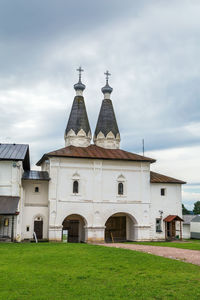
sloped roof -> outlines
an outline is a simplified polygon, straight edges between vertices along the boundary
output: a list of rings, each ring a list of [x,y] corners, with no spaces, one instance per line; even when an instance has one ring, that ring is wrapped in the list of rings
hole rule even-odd
[[[48,181],[50,180],[49,175],[47,171],[42,171],[32,170],[28,170],[30,171],[25,171],[22,176],[22,179],[25,180],[43,180]]]
[[[169,222],[170,222],[174,220],[175,221],[182,221],[184,220],[177,215],[169,215],[162,221]]]
[[[25,144],[0,144],[0,160],[8,160],[19,161],[23,161],[23,166],[25,170],[29,170],[30,168],[29,149],[29,145]]]
[[[7,196],[0,196],[0,215],[13,215],[18,213],[17,211],[19,199],[19,197]]]
[[[167,183],[182,184],[186,184],[186,182],[170,177],[165,175],[154,172],[151,171],[150,174],[150,182],[153,183]]]
[[[71,111],[67,125],[65,132],[66,136],[71,129],[77,134],[82,128],[84,130],[86,134],[88,134],[90,130],[91,131],[88,119],[86,108],[83,96],[75,96],[72,106]]]
[[[184,223],[182,224],[190,224],[190,223],[192,220],[193,219],[196,217],[193,215],[183,215],[183,217]]]
[[[113,102],[109,99],[104,99],[102,102],[102,103],[96,127],[95,134],[96,138],[100,131],[101,132],[104,134],[105,137],[110,131],[114,134],[115,138],[118,132],[119,134],[119,131],[112,103]]]
[[[194,216],[194,218],[190,221],[193,222],[200,222],[200,215],[198,215]]]
[[[70,146],[54,151],[44,154],[42,158],[38,161],[37,165],[40,165],[43,161],[49,157],[61,157],[80,158],[95,159],[116,160],[131,161],[148,162],[152,163],[156,161],[155,160],[151,158],[146,157],[119,149],[106,149],[95,145],[91,145],[87,147],[80,147]]]

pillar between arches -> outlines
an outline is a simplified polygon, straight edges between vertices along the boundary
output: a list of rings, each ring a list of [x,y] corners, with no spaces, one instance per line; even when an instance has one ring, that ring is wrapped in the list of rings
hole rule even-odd
[[[86,238],[86,242],[89,243],[103,243],[106,241],[104,240],[105,234],[105,226],[96,226],[92,227],[85,227]]]

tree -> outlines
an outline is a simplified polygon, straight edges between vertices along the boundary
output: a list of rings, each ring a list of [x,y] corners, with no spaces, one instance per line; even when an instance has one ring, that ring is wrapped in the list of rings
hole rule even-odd
[[[194,203],[194,209],[193,210],[194,214],[200,214],[200,201],[198,201]]]
[[[185,208],[184,204],[182,204],[182,214],[185,215],[190,214],[190,211]]]

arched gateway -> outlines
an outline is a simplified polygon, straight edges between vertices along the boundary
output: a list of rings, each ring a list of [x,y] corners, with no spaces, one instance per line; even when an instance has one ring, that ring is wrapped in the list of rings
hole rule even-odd
[[[85,242],[85,230],[86,222],[84,218],[80,215],[76,214],[71,214],[65,218],[62,224],[63,226],[63,230],[67,230],[68,232],[68,242],[74,243]]]
[[[108,218],[105,224],[105,242],[122,242],[130,240],[131,241],[136,240],[137,233],[136,231],[135,224],[137,223],[134,217],[127,213],[116,213],[114,214]]]

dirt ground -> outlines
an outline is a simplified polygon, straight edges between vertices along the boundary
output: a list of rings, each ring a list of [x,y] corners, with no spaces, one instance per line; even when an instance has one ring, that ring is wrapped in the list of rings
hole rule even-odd
[[[168,247],[155,246],[139,245],[134,244],[114,243],[107,243],[105,244],[101,244],[101,246],[111,247],[120,248],[138,251],[144,252],[156,255],[179,260],[190,263],[198,265],[200,265],[200,251],[196,250],[192,250],[176,248]]]

